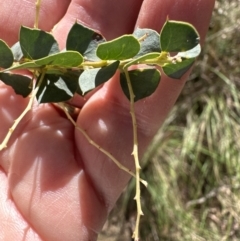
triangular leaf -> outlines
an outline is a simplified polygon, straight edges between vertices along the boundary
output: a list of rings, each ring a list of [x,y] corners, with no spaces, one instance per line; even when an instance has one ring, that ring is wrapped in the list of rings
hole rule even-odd
[[[37,99],[39,103],[50,103],[66,101],[72,98],[76,91],[78,86],[78,82],[72,79],[65,76],[47,75],[45,75],[43,82],[40,87],[38,92],[37,93]]]
[[[0,68],[6,68],[10,67],[13,63],[14,59],[13,54],[11,50],[7,44],[2,40],[0,40]]]
[[[6,73],[0,73],[0,80],[5,83],[5,84],[10,86],[14,89],[15,93],[24,96],[22,97],[27,97],[31,92],[32,90],[31,85],[32,79],[31,79],[28,77],[22,75]]]
[[[156,69],[138,69],[136,70],[132,70],[128,72],[132,86],[135,97],[134,100],[135,102],[139,100],[149,96],[153,93],[154,93],[160,81],[160,72]],[[120,77],[120,81],[122,89],[125,95],[129,100],[130,98],[126,77],[124,73],[121,73]]]
[[[52,34],[46,32],[38,29],[33,29],[26,27],[22,26],[20,30],[20,44],[24,57],[28,59],[39,59],[47,56],[54,53],[59,52],[58,45]]]
[[[41,59],[35,61],[35,64],[39,66],[51,65],[65,68],[76,67],[80,65],[83,61],[83,58],[80,53],[79,53],[75,51],[66,51],[68,52],[63,52],[51,55]]]
[[[84,94],[89,91],[93,89],[107,81],[114,75],[118,67],[120,62],[118,60],[110,65],[105,67],[93,69],[88,69],[86,70],[80,75],[79,80],[79,84],[80,88]]]
[[[120,37],[110,41],[99,44],[98,48],[97,49],[97,55],[100,59],[105,60],[123,60],[127,59],[132,58],[138,53],[140,49],[140,45],[137,39],[132,35],[124,35]]]
[[[72,27],[68,34],[66,46],[67,51],[68,50],[73,50],[77,51],[83,55],[86,59],[90,60],[94,60],[98,59],[96,55],[96,49],[98,44],[105,41],[105,40],[101,35],[97,33],[93,30],[82,25],[77,23],[75,23]]]
[[[140,51],[138,53],[134,58],[136,58],[149,53],[156,52],[161,52],[160,45],[160,37],[159,33],[151,29],[143,29],[137,28],[133,33],[134,36],[138,39],[140,39]],[[143,39],[142,41],[141,39],[142,37]]]
[[[164,25],[161,31],[160,36],[160,43],[162,51],[171,52],[183,52],[189,50],[193,48],[198,44],[199,44],[200,40],[199,36],[195,28],[191,25],[187,23],[178,21],[167,21]]]
[[[170,64],[167,64],[164,66],[162,68],[165,74],[170,77],[176,79],[180,79],[190,68],[193,64],[195,60],[195,58],[191,58],[193,59],[184,59],[182,60],[184,61]]]

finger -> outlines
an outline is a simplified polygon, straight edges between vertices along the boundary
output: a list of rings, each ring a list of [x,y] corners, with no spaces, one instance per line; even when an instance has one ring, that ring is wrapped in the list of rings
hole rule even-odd
[[[120,2],[109,0],[101,1],[103,0],[73,0],[71,3],[67,12],[63,19],[58,23],[53,32],[61,47],[65,47],[65,43],[67,34],[72,26],[76,21],[76,20],[93,29],[98,31],[102,34],[108,39],[112,39],[125,33],[131,33],[135,25],[139,10],[141,6],[143,0],[135,0],[131,1],[127,0],[123,0]]]
[[[119,82],[119,78],[116,76],[112,80],[105,84],[103,88],[93,95],[84,107],[81,112],[78,124],[84,128],[94,140],[111,153],[127,167],[133,168],[134,163],[131,157],[132,147],[132,127],[131,118],[129,112],[129,104],[122,92]],[[202,38],[205,36],[209,23],[214,1],[206,0],[191,1],[187,0],[167,0],[165,1],[145,0],[136,25],[140,27],[146,27],[155,29],[159,32],[168,15],[171,19],[180,20],[185,20],[195,25],[200,33]],[[164,120],[178,96],[186,81],[187,75],[180,80],[173,80],[163,76],[160,85],[156,92],[150,97],[140,101],[135,104],[138,124],[140,156],[143,154],[145,149]],[[86,144],[82,136],[77,131],[76,135],[79,146],[84,162],[85,169],[91,178],[99,193],[102,195],[110,210],[120,193],[130,177],[122,171],[103,155],[92,147]]]
[[[27,1],[11,0],[1,1],[0,16],[1,16],[0,21],[0,38],[6,41],[9,45],[13,45],[18,39],[18,35],[21,25],[32,27],[34,26],[35,16],[36,11],[35,8],[35,0]],[[62,18],[66,11],[71,0],[65,0],[61,1],[55,0],[50,1],[48,0],[42,0],[40,8],[40,18],[39,27],[46,31],[50,31],[57,22]]]
[[[202,43],[203,43],[205,36],[207,32],[211,16],[212,10],[214,6],[215,0],[208,0],[210,1],[202,0],[191,1],[183,0],[171,1],[166,1],[144,0],[143,4],[136,23],[136,27],[143,28],[149,28],[154,29],[159,32],[166,21],[167,17],[171,20],[185,21],[190,23],[195,26],[199,33],[200,34]]]
[[[215,0],[202,0],[190,1],[186,0],[170,1],[162,1],[146,0],[143,4],[136,26],[142,28],[151,28],[160,31],[167,17],[171,20],[185,21],[190,23],[199,31],[201,42],[202,45],[207,32]],[[156,92],[141,105],[141,112],[143,116],[146,116],[151,119],[151,124],[147,127],[151,128],[154,134],[165,119],[168,113],[172,107],[181,91],[189,75],[190,71],[180,80],[175,80],[162,75],[161,81],[159,87]],[[161,14],[157,13],[159,8]],[[147,128],[146,125],[143,129]]]

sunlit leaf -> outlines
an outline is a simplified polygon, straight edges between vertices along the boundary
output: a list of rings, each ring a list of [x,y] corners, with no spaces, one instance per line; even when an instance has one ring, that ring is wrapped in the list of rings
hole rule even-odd
[[[155,52],[159,52],[161,51],[160,46],[160,34],[155,31],[151,29],[142,29],[138,28],[133,32],[133,36],[135,36],[140,42],[140,50],[136,56],[133,57],[136,58],[141,56],[150,53]]]
[[[196,30],[193,26],[189,24],[184,22],[174,21],[167,21],[164,25],[161,31],[160,36],[160,43],[162,51],[171,52],[183,52],[189,50],[193,48],[198,44],[199,44],[200,40],[199,36]]]
[[[20,44],[24,57],[28,59],[39,59],[47,56],[54,53],[59,52],[58,45],[52,34],[46,32],[38,29],[33,29],[26,27],[22,26],[20,30]]]
[[[98,48],[97,49],[97,55],[100,59],[105,60],[121,60],[128,59],[133,57],[138,53],[140,49],[140,45],[137,39],[132,35],[124,35],[111,41],[106,42],[99,44]]]
[[[44,58],[39,59],[34,61],[25,62],[25,63],[16,64],[9,68],[4,71],[8,71],[24,69],[31,69],[40,68],[49,65],[57,67],[66,68],[76,67],[80,65],[83,61],[83,58],[78,52],[74,51],[66,51],[68,52],[63,52],[51,55]],[[50,74],[51,69],[48,71]]]
[[[0,40],[0,68],[6,68],[10,67],[13,63],[14,60],[12,51],[11,50],[7,44],[2,40]]]
[[[51,65],[54,66],[62,67],[64,68],[75,67],[79,66],[83,61],[83,58],[80,53],[79,53],[75,51],[68,51],[66,52],[62,52],[48,56],[46,57],[35,61],[35,64],[39,66]]]
[[[37,99],[39,103],[48,103],[55,102],[55,103],[59,102],[66,101],[72,98],[76,91],[78,86],[78,82],[73,80],[74,79],[65,76],[49,75],[45,75],[43,82],[40,87],[38,92],[37,93]]]
[[[133,70],[129,71],[130,80],[132,85],[133,91],[135,96],[134,100],[135,102],[139,100],[149,96],[153,93],[154,93],[160,81],[160,72],[156,69],[136,69],[138,70]],[[124,93],[127,98],[130,99],[130,97],[126,77],[124,73],[121,73],[120,80],[121,86]]]
[[[105,42],[105,39],[98,33],[97,33],[93,30],[82,25],[78,23],[75,23],[72,27],[69,33],[67,38],[66,49],[69,50],[73,50],[77,51],[83,55],[85,59],[93,61],[94,60],[99,60],[99,59],[96,55],[96,50],[99,43]]]
[[[0,73],[0,80],[5,83],[5,84],[10,86],[14,89],[15,93],[24,96],[22,97],[27,97],[31,92],[32,91],[31,84],[32,80],[28,77],[22,75],[16,74],[4,73]]]
[[[195,60],[195,58],[191,58],[193,59],[183,59],[183,61],[179,63],[166,64],[166,65],[162,67],[163,70],[166,75],[170,77],[175,79],[179,79],[190,69],[193,64]]]
[[[5,72],[8,71],[19,70],[24,69],[28,69],[39,68],[39,67],[35,62],[31,61],[32,62],[28,62],[19,64],[20,63],[16,64],[15,64],[9,68],[4,70]]]
[[[107,81],[114,75],[119,65],[119,61],[116,61],[110,65],[105,67],[93,69],[88,69],[86,70],[80,75],[79,80],[79,85],[83,93],[84,94],[89,91],[93,89]]]

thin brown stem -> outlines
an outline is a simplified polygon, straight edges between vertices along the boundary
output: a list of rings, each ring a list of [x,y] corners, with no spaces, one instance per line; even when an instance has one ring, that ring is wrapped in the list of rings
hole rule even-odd
[[[37,0],[35,4],[36,8],[36,12],[35,19],[34,28],[38,29],[39,21],[39,16],[40,10],[41,0]]]
[[[134,199],[136,200],[137,210],[137,214],[135,228],[133,235],[134,240],[137,241],[139,240],[139,232],[140,218],[143,214],[141,206],[141,202],[140,197],[141,199],[140,180],[140,171],[141,169],[139,161],[138,150],[138,143],[137,126],[137,122],[135,112],[134,103],[134,99],[135,97],[131,83],[129,74],[127,69],[123,69],[126,76],[129,91],[130,97],[130,113],[132,118],[133,130],[133,150],[132,154],[134,157],[136,172],[136,193]]]
[[[94,142],[86,132],[86,131],[82,129],[82,128],[78,126],[69,113],[67,108],[65,104],[63,103],[58,103],[57,105],[63,110],[68,118],[78,131],[80,131],[90,144],[97,148],[97,149],[103,153],[113,161],[118,167],[132,176],[136,178],[136,175],[130,170],[123,165],[110,153],[95,142]],[[145,180],[141,179],[139,181],[145,186],[147,186],[147,182]]]

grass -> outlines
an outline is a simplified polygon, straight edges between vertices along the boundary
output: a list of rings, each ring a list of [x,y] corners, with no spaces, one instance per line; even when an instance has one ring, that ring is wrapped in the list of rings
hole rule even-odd
[[[143,241],[230,241],[240,240],[240,91],[240,0],[217,0],[204,50],[195,67],[194,71],[186,85],[179,99],[165,123],[159,131],[142,161],[143,169],[143,178],[149,182],[148,189],[142,188],[142,200],[144,215],[141,224],[141,236]],[[98,240],[111,241],[131,241],[131,229],[134,223],[136,206],[133,199],[134,193],[134,179],[130,184],[118,202],[116,207],[111,214],[103,232]]]

